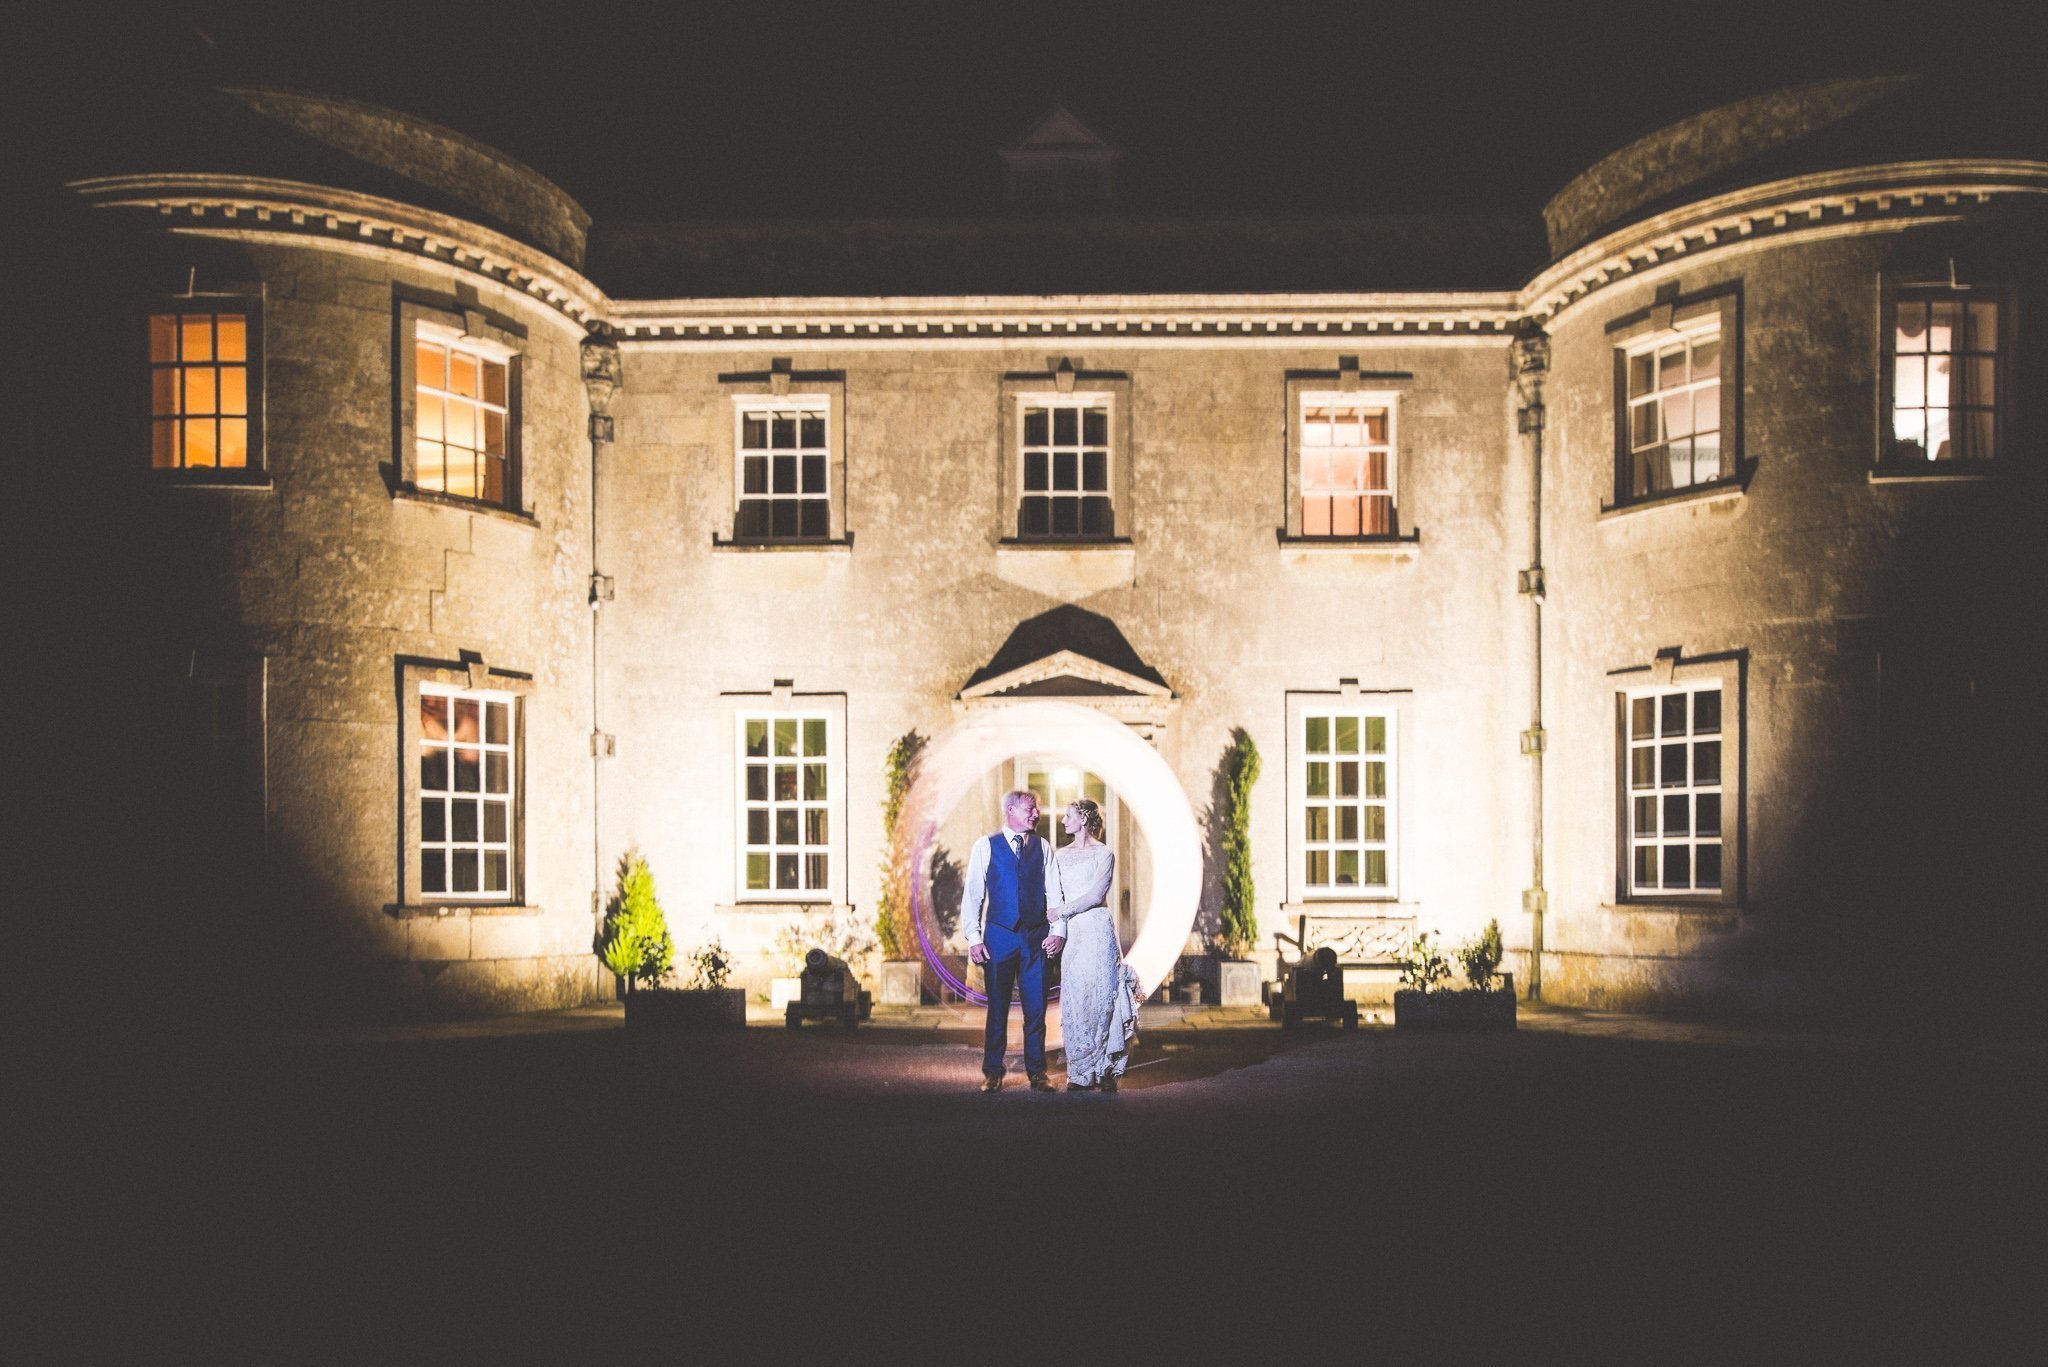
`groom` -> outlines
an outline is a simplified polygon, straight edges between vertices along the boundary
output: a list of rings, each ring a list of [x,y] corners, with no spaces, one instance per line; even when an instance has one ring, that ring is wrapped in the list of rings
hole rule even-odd
[[[1046,861],[1051,854],[1034,833],[1038,814],[1038,799],[1028,791],[1010,791],[1003,800],[1005,828],[973,846],[965,879],[961,916],[972,962],[983,965],[987,1005],[984,1043],[982,1092],[998,1091],[1003,1082],[1009,1005],[1013,984],[1019,989],[1023,1008],[1025,1066],[1032,1091],[1054,1091],[1045,1071],[1046,955],[1059,953],[1062,939],[1049,936],[1045,889]]]

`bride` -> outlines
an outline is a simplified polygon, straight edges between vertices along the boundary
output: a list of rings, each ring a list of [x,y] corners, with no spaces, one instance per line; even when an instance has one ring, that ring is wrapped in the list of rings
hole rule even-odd
[[[1135,975],[1123,963],[1113,917],[1104,902],[1113,880],[1115,856],[1102,842],[1105,828],[1100,807],[1089,799],[1080,799],[1067,806],[1062,823],[1074,840],[1046,863],[1049,936],[1061,938],[1061,1019],[1067,1066],[1067,1090],[1116,1092],[1136,1026]]]

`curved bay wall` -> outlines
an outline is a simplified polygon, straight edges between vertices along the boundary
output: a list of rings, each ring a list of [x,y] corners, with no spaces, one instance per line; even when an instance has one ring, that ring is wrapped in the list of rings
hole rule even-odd
[[[589,455],[578,351],[582,329],[518,292],[452,267],[278,234],[161,237],[126,215],[105,233],[107,344],[136,357],[150,310],[208,306],[259,310],[264,480],[239,487],[147,476],[147,427],[121,414],[103,425],[92,461],[126,484],[90,513],[118,544],[91,571],[106,633],[132,655],[118,694],[155,729],[160,789],[134,818],[146,845],[135,877],[152,923],[156,975],[211,980],[207,995],[242,995],[328,1014],[513,1009],[587,1001],[600,987],[590,949],[590,772]],[[418,759],[408,739],[406,682],[436,668],[459,678],[475,664],[482,685],[521,696],[524,729],[516,747],[524,884],[509,906],[431,907],[406,892],[405,775]],[[404,491],[397,458],[408,317],[419,307],[470,325],[517,349],[520,513],[479,510]],[[254,797],[246,817],[222,810]]]
[[[1683,999],[1774,999],[1819,990],[1855,995],[1906,987],[1942,964],[1974,975],[1991,965],[1982,945],[2010,929],[2026,846],[2010,815],[2019,764],[1999,757],[1998,734],[2024,751],[2022,622],[2039,622],[2041,577],[2022,551],[2042,508],[2038,450],[2038,332],[2040,211],[2009,206],[1931,223],[1744,246],[1665,265],[1578,301],[1553,320],[1544,508],[1552,624],[1544,679],[1550,730],[1550,902],[1543,978],[1548,999],[1638,1006]],[[1682,681],[1719,671],[1737,693],[1740,795],[1726,794],[1726,822],[1742,849],[1720,898],[1676,899],[1631,894],[1623,882],[1622,739],[1616,694],[1666,676]],[[1896,286],[1955,278],[1998,289],[2019,323],[2008,335],[2006,441],[1995,470],[1967,479],[1886,478],[1879,468],[1885,300]],[[1696,298],[1733,299],[1739,324],[1741,482],[1713,496],[1616,507],[1617,352]]]

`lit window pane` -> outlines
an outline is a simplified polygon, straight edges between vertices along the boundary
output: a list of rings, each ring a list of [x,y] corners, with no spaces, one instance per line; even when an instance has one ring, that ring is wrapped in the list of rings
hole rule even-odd
[[[1980,352],[1995,352],[1998,348],[1997,303],[1990,301],[1978,301],[1967,304],[1968,329],[1967,346],[1969,350]]]
[[[149,322],[149,359],[155,363],[171,363],[177,360],[177,339],[176,322],[172,315],[151,315]]]
[[[244,415],[248,412],[247,399],[247,370],[238,366],[223,367],[219,373],[219,412],[232,415]]]
[[[217,464],[217,428],[212,419],[186,419],[183,424],[184,429],[185,463],[188,468],[213,467]]]
[[[152,371],[152,413],[160,415],[171,415],[177,413],[180,387],[178,381],[179,372],[173,368],[166,367]]]
[[[451,351],[449,355],[449,391],[457,395],[472,398],[478,395],[477,372],[477,359],[460,351]]]
[[[219,464],[225,468],[244,468],[248,463],[248,424],[245,418],[224,419],[220,425]]]
[[[212,333],[212,315],[184,315],[180,320],[181,360],[185,362],[206,361],[213,359]]]
[[[501,362],[486,359],[480,363],[482,386],[482,396],[487,403],[501,407],[507,403],[507,367]]]
[[[217,359],[222,361],[239,362],[247,359],[246,320],[242,315],[224,314],[218,316],[216,329]]]
[[[212,414],[216,412],[216,399],[215,370],[210,367],[187,367],[183,372],[184,379],[183,394],[183,411],[188,414]]]
[[[1926,328],[1925,305],[1918,300],[1901,302],[1898,306],[1894,346],[1898,354],[1919,353],[1926,351]]]
[[[443,390],[447,389],[447,352],[445,348],[431,342],[419,341],[416,350],[417,381],[420,386]]]

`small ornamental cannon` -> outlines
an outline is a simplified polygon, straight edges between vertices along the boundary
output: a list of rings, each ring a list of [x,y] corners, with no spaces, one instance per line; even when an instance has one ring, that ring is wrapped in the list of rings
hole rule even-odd
[[[1309,1019],[1340,1020],[1346,1029],[1357,1029],[1358,1004],[1345,998],[1343,968],[1334,949],[1326,944],[1288,966],[1281,998],[1277,1004],[1283,1028],[1292,1028]]]
[[[800,996],[785,1007],[785,1023],[788,1028],[796,1028],[805,1020],[836,1020],[845,1028],[852,1029],[871,1012],[872,996],[860,987],[852,971],[844,961],[828,954],[819,947],[808,951],[800,978]]]

